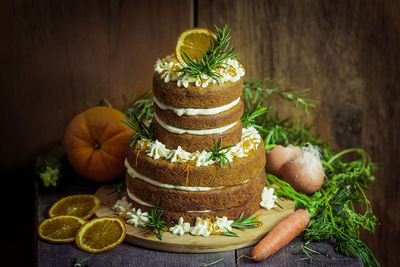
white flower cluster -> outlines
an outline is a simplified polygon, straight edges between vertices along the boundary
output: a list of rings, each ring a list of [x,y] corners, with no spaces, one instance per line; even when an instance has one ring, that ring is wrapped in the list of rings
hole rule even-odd
[[[214,233],[230,231],[232,230],[231,224],[233,223],[233,220],[228,220],[228,218],[224,216],[225,217],[216,217],[215,223],[208,219],[202,219],[198,217],[196,219],[195,225],[191,227],[189,223],[185,223],[182,217],[179,219],[178,224],[170,228],[170,230],[173,234],[177,234],[182,235],[186,233],[189,233],[193,235],[206,237]]]
[[[117,200],[112,209],[113,210],[121,216],[125,218],[127,222],[128,223],[133,225],[136,227],[140,226],[144,227],[146,223],[150,222],[149,221],[147,212],[142,212],[141,208],[137,210],[133,208],[133,204],[127,200],[126,196],[125,196],[121,198],[123,199]]]
[[[200,79],[186,75],[181,72],[176,72],[176,70],[186,67],[186,64],[180,64],[174,57],[170,55],[162,59],[158,59],[155,64],[154,69],[167,84],[170,81],[176,81],[178,87],[183,87],[187,88],[192,82],[196,86],[206,88],[210,84],[216,84],[214,83],[222,84],[227,81],[235,82],[245,75],[245,70],[238,60],[233,58],[232,59],[228,59],[223,62],[224,67],[217,70],[220,76],[215,80],[207,75],[203,73]]]
[[[137,149],[145,149],[146,155],[156,160],[157,159],[161,158],[170,160],[173,163],[185,163],[189,161],[195,161],[197,167],[202,166],[207,166],[215,163],[219,163],[219,159],[213,160],[207,160],[213,154],[204,149],[202,152],[197,151],[192,153],[186,151],[179,146],[176,150],[172,150],[165,147],[165,145],[157,140],[153,141],[147,139],[143,139],[137,142]],[[226,155],[231,163],[234,157],[240,158],[247,157],[250,151],[257,149],[259,144],[261,144],[261,138],[257,131],[254,127],[242,128],[242,134],[241,141],[230,149],[226,149]]]
[[[228,220],[228,218],[224,216],[225,217],[216,217],[214,222],[210,219],[202,219],[197,217],[196,221],[194,226],[190,226],[190,223],[184,222],[184,218],[180,217],[177,224],[170,228],[169,231],[174,234],[182,236],[186,233],[189,233],[193,235],[206,237],[214,233],[225,232],[232,230],[231,224],[233,223],[233,220]],[[126,195],[122,199],[118,200],[114,205],[112,209],[125,219],[127,223],[132,225],[136,227],[143,227],[149,222],[148,213],[144,212],[140,209],[136,210],[135,208],[132,208],[132,203],[127,200]]]

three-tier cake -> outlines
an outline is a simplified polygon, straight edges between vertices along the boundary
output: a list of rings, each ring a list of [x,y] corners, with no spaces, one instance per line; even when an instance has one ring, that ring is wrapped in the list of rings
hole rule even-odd
[[[174,56],[167,56],[166,58],[157,60],[153,80],[154,106],[154,117],[151,123],[154,130],[154,139],[139,139],[129,150],[125,164],[127,168],[126,179],[127,195],[137,208],[147,211],[157,204],[164,212],[165,220],[176,223],[180,217],[193,224],[197,217],[205,219],[225,216],[232,220],[237,219],[243,211],[246,216],[260,209],[261,195],[265,182],[265,149],[261,137],[253,127],[243,128],[241,122],[244,106],[241,97],[243,86],[244,69],[237,59],[231,58],[224,61],[224,67],[219,69],[217,80],[206,75],[200,78],[193,77],[177,72],[182,66]],[[222,153],[224,158],[216,156]]]

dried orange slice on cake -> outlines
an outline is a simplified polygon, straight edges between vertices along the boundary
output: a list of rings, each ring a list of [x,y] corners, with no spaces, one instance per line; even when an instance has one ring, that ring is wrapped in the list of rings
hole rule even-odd
[[[39,237],[45,240],[55,243],[62,243],[73,242],[75,238],[76,234],[82,225],[86,223],[86,221],[78,217],[66,215],[62,216],[58,216],[46,219],[41,222],[38,227],[38,233]]]
[[[100,253],[108,250],[113,248],[121,243],[125,239],[126,231],[125,224],[121,218],[117,217],[102,217],[100,218],[96,218],[91,220],[82,226],[79,230],[76,235],[75,242],[78,247],[82,250],[92,253]]]
[[[49,217],[52,217],[62,215],[69,215],[79,217],[83,219],[87,219],[91,217],[100,206],[100,200],[97,196],[88,194],[83,194],[81,195],[73,195],[65,197],[59,200],[53,204],[50,208],[48,212]]]
[[[176,57],[180,63],[184,63],[183,57],[183,51],[192,59],[196,58],[201,59],[203,56],[201,51],[206,52],[210,47],[215,42],[216,36],[213,32],[207,29],[201,28],[191,28],[181,33],[178,39],[176,47],[175,52]]]

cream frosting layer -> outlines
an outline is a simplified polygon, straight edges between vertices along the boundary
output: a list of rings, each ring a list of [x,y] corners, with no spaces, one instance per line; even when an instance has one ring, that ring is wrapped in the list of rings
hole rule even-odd
[[[219,134],[224,132],[235,126],[238,122],[235,122],[231,124],[222,127],[210,129],[197,130],[187,129],[182,129],[168,124],[161,120],[157,115],[158,114],[154,114],[154,116],[158,123],[165,129],[170,132],[178,134],[185,134],[200,135],[204,135]]]
[[[155,206],[142,200],[137,197],[127,189],[127,194],[129,198],[130,198],[136,202],[144,206],[150,207],[154,207]],[[207,213],[212,211],[210,210],[203,210],[201,211],[187,211],[185,212],[192,213]]]
[[[153,97],[154,102],[160,109],[165,110],[170,110],[172,111],[179,116],[185,115],[189,116],[204,115],[206,116],[215,115],[230,109],[239,103],[240,99],[240,97],[234,101],[226,105],[218,107],[204,109],[188,108],[180,108],[171,106],[164,104],[158,100],[154,95]]]
[[[216,80],[212,78],[205,74],[201,75],[201,79],[187,75],[185,75],[181,72],[176,72],[183,67],[187,67],[187,64],[182,64],[177,61],[174,56],[169,56],[157,60],[154,67],[155,72],[158,73],[165,83],[167,83],[170,81],[176,81],[178,87],[183,87],[187,88],[189,84],[193,84],[197,87],[201,87],[206,88],[208,85],[217,83],[222,84],[227,81],[234,82],[238,81],[245,74],[245,70],[242,66],[237,59],[229,59],[225,60],[222,64],[225,68],[220,68],[215,71],[220,75],[216,79]]]
[[[126,158],[125,160],[125,164],[128,173],[131,177],[140,179],[147,183],[161,188],[172,189],[180,190],[185,191],[194,191],[192,192],[199,191],[208,191],[213,190],[220,189],[224,188],[224,186],[218,187],[206,187],[186,186],[173,185],[161,183],[143,175],[139,173],[131,166],[127,160]],[[249,181],[247,180],[242,183]]]
[[[186,151],[179,146],[176,150],[166,148],[164,144],[158,141],[159,140],[154,141],[146,139],[138,140],[137,149],[145,151],[146,155],[156,160],[161,158],[169,160],[173,163],[185,163],[189,161],[195,161],[197,167],[202,166],[206,166],[219,163],[219,158],[214,160],[210,159],[211,153],[206,150],[200,152],[198,151],[191,153]],[[256,150],[261,142],[261,137],[253,126],[246,128],[242,128],[242,136],[240,142],[231,148],[223,150],[227,157],[230,162],[235,158],[240,158],[247,157],[250,151]]]

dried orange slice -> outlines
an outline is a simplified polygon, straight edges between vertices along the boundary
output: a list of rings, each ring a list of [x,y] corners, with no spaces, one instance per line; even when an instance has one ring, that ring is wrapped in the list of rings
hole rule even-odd
[[[88,194],[84,194],[80,195],[73,195],[65,197],[59,200],[53,204],[50,208],[48,212],[49,217],[52,217],[62,215],[69,215],[79,217],[85,219],[90,218],[100,206],[100,200],[97,196]]]
[[[126,232],[125,224],[121,218],[117,217],[99,217],[91,220],[82,226],[79,230],[76,235],[75,242],[78,247],[82,250],[92,253],[100,253],[111,249],[120,244],[125,238]]]
[[[39,237],[45,240],[56,243],[62,243],[73,242],[78,231],[82,225],[85,225],[86,221],[78,217],[66,215],[62,216],[58,216],[46,219],[41,222],[38,227],[38,233]]]
[[[206,52],[210,47],[215,42],[216,36],[213,32],[207,29],[201,28],[191,28],[181,33],[178,39],[176,47],[175,52],[176,57],[180,63],[184,63],[182,56],[184,51],[192,60],[196,58],[201,59],[203,56],[201,51]]]

